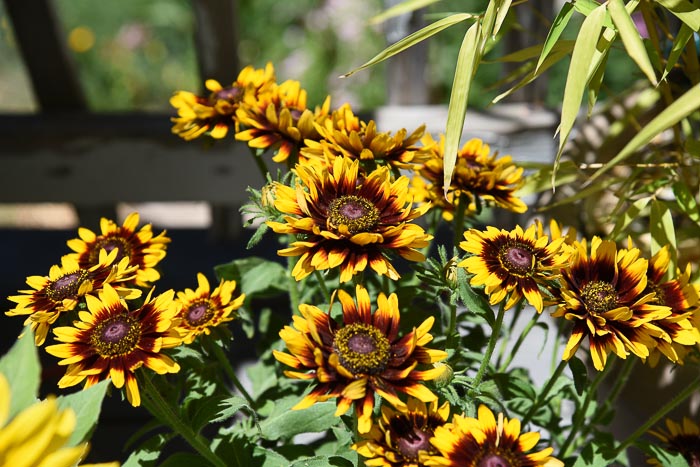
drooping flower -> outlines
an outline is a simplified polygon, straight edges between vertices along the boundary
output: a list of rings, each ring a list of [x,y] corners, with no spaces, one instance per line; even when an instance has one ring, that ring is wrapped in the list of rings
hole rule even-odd
[[[671,452],[681,454],[688,463],[688,467],[700,467],[700,427],[688,417],[683,417],[682,423],[677,423],[669,418],[665,419],[666,429],[651,430],[648,432],[664,443],[664,448]],[[665,465],[653,458],[648,460],[651,465],[661,467]]]
[[[180,322],[177,329],[180,333],[185,344],[191,344],[197,336],[202,334],[209,335],[212,329],[222,323],[231,321],[237,317],[235,310],[241,307],[245,299],[245,294],[240,294],[237,298],[232,297],[236,287],[236,281],[222,280],[212,292],[205,274],[197,273],[198,285],[197,290],[186,289],[177,293],[177,301],[182,306],[179,314]]]
[[[268,93],[246,99],[238,108],[236,112],[236,118],[243,128],[235,134],[235,139],[242,141],[246,141],[251,148],[267,150],[273,148],[276,152],[272,159],[276,162],[285,162],[293,155],[294,159],[305,140],[316,140],[320,138],[315,123],[321,123],[329,116],[330,108],[330,97],[327,97],[322,105],[314,110],[307,109],[307,94],[298,81],[289,80],[281,84]]]
[[[381,408],[381,418],[362,439],[351,447],[366,459],[365,464],[390,467],[423,467],[426,460],[431,455],[437,454],[437,450],[430,442],[437,427],[443,426],[447,422],[450,410],[448,401],[438,408],[437,400],[426,403],[414,398],[408,398],[406,406],[393,409],[383,404]]]
[[[112,384],[118,388],[125,387],[127,399],[134,406],[140,406],[140,395],[135,375],[137,369],[144,366],[159,374],[179,372],[180,366],[161,351],[180,345],[181,339],[174,327],[177,323],[176,317],[179,311],[179,304],[174,301],[174,291],[170,290],[151,300],[152,289],[141,308],[130,310],[112,287],[106,284],[97,297],[87,296],[87,310],[79,313],[80,321],[76,321],[72,327],[57,327],[53,331],[60,344],[47,346],[47,352],[62,359],[58,365],[68,365],[66,373],[58,383],[60,388],[71,387],[85,380],[84,387],[89,387],[104,379],[111,378]]]
[[[677,276],[669,280],[665,279],[670,263],[669,245],[659,250],[648,263],[646,292],[653,292],[655,295],[651,303],[669,307],[671,311],[670,315],[654,321],[650,325],[656,326],[660,331],[659,335],[653,335],[656,345],[651,351],[648,361],[651,366],[655,366],[662,355],[675,363],[683,363],[683,358],[700,340],[700,332],[694,324],[691,317],[698,312],[699,299],[697,291],[693,285],[689,283],[691,272],[689,263],[684,272],[677,271]]]
[[[330,315],[311,305],[303,304],[299,307],[302,316],[294,316],[294,327],[287,326],[279,333],[291,354],[273,350],[275,359],[295,369],[284,373],[289,377],[315,381],[315,387],[293,409],[301,409],[311,406],[316,402],[336,398],[337,402],[336,417],[344,414],[354,402],[359,432],[366,433],[371,429],[375,393],[397,407],[404,407],[398,393],[410,395],[424,402],[434,401],[436,397],[422,382],[434,379],[442,374],[443,368],[418,369],[418,364],[429,364],[446,358],[446,352],[425,347],[433,338],[429,332],[435,320],[430,316],[419,327],[402,336],[398,333],[400,321],[397,295],[392,294],[388,297],[380,293],[377,299],[377,309],[372,314],[369,294],[365,288],[358,285],[356,291],[357,305],[349,294],[341,290],[336,292],[343,309],[343,325],[338,324]]]
[[[425,125],[418,128],[408,136],[407,129],[401,129],[393,135],[388,132],[378,132],[375,121],[364,122],[354,115],[349,105],[345,104],[332,113],[331,117],[318,124],[317,128],[321,139],[306,141],[306,147],[301,150],[302,155],[308,159],[320,159],[331,163],[338,157],[346,157],[356,160],[360,160],[367,169],[372,170],[377,166],[388,165],[397,168],[411,168],[416,164],[422,163],[428,156],[423,148],[414,144],[423,136]]]
[[[266,222],[276,233],[293,234],[303,238],[290,244],[289,248],[279,250],[278,254],[284,256],[300,256],[291,274],[299,281],[316,270],[340,268],[340,281],[345,283],[368,266],[377,273],[395,280],[399,275],[387,256],[392,252],[410,261],[424,261],[424,255],[417,250],[428,245],[432,237],[412,221],[424,213],[426,209],[414,209],[407,189],[408,179],[402,176],[393,182],[389,168],[381,167],[363,177],[359,171],[359,161],[339,156],[331,166],[326,168],[311,164],[297,164],[296,171],[299,180],[295,189],[279,183],[275,185],[275,207],[285,215],[284,222]]]
[[[10,419],[10,387],[5,376],[0,373],[0,467],[73,467],[87,455],[88,443],[82,443],[71,447],[68,442],[76,427],[76,416],[72,409],[60,409],[55,398],[50,396],[29,406]],[[119,462],[99,464],[100,467],[119,467]],[[82,467],[99,467],[94,465],[81,464]]]
[[[44,344],[48,331],[62,313],[74,310],[86,295],[97,291],[107,284],[111,284],[121,296],[127,299],[133,299],[141,297],[141,290],[125,287],[135,276],[135,267],[129,265],[129,258],[123,258],[117,263],[117,251],[107,252],[102,249],[96,259],[95,264],[81,267],[76,260],[69,255],[63,257],[60,265],[51,266],[48,276],[29,276],[26,282],[32,289],[19,291],[22,295],[11,296],[7,298],[16,303],[16,307],[6,312],[7,316],[28,315],[24,324],[29,326],[35,334],[35,342],[38,347]]]
[[[117,259],[128,257],[130,266],[136,266],[136,275],[133,283],[140,287],[148,287],[161,277],[156,268],[158,264],[166,255],[166,249],[171,240],[164,230],[154,237],[151,224],[146,224],[137,230],[139,222],[139,214],[135,212],[128,215],[121,226],[106,218],[102,218],[100,222],[100,234],[96,234],[87,228],[82,227],[78,229],[79,238],[71,239],[66,243],[73,252],[69,256],[75,259],[81,267],[86,268],[93,266],[99,257],[100,250],[104,249],[108,251],[117,250]]]
[[[256,69],[251,66],[245,67],[239,74],[235,82],[224,88],[217,80],[209,79],[204,83],[210,94],[206,96],[199,96],[189,91],[177,91],[170,100],[170,104],[177,110],[178,115],[170,120],[175,123],[172,128],[173,133],[188,141],[195,139],[207,133],[214,139],[224,138],[230,131],[236,129],[235,114],[241,101],[248,95],[257,95],[265,92],[276,81],[272,64],[268,63],[264,69]]]
[[[595,368],[602,371],[606,363],[608,352],[612,351],[620,357],[625,359],[630,352],[641,358],[647,358],[656,344],[654,337],[659,335],[658,329],[650,322],[669,317],[672,309],[655,303],[655,294],[647,291],[647,273],[648,261],[640,256],[640,251],[635,248],[618,251],[614,242],[593,237],[589,256],[586,240],[576,243],[570,266],[562,270],[561,302],[552,316],[566,318],[574,323],[571,336],[566,346],[563,357],[566,361],[574,355],[584,337],[588,338],[591,357]]]
[[[413,186],[417,196],[417,200],[431,203],[433,207],[442,209],[444,219],[451,221],[462,199],[466,203],[464,207],[466,214],[475,214],[481,205],[494,206],[521,214],[527,210],[527,205],[514,193],[523,183],[523,168],[515,165],[510,156],[498,157],[498,152],[490,154],[490,146],[475,138],[467,141],[458,152],[450,186],[446,198],[443,190],[444,170],[444,151],[445,137],[441,134],[439,142],[434,141],[429,133],[421,140],[429,156],[417,172],[424,178],[414,177]]]
[[[426,461],[426,465],[457,467],[563,467],[564,463],[551,456],[553,449],[548,447],[538,451],[532,451],[539,442],[540,436],[537,432],[521,433],[521,425],[518,419],[507,419],[500,412],[497,419],[488,407],[481,405],[478,410],[477,418],[465,417],[455,414],[451,423],[437,428],[431,442],[440,453]]]
[[[525,297],[532,306],[539,312],[543,310],[544,298],[539,285],[545,286],[559,276],[559,272],[567,263],[571,252],[569,246],[564,243],[564,238],[555,239],[550,241],[548,237],[538,235],[536,225],[534,223],[525,231],[518,225],[511,232],[490,226],[484,231],[472,229],[464,233],[465,240],[458,246],[472,255],[457,264],[466,268],[469,273],[474,274],[470,281],[470,285],[479,286],[483,285],[492,305],[497,304],[508,298],[505,309],[509,309]]]

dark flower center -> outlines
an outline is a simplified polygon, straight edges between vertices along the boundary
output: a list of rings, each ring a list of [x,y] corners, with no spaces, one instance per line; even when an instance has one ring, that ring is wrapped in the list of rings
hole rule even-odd
[[[104,357],[112,357],[127,354],[136,348],[141,336],[141,327],[139,321],[126,314],[120,314],[101,322],[94,328],[90,337],[90,342],[99,354]]]
[[[88,278],[88,271],[81,269],[79,270],[62,276],[47,285],[45,292],[49,299],[55,302],[60,302],[68,298],[76,298],[81,285]]]
[[[587,309],[596,313],[603,313],[614,309],[618,304],[618,296],[614,287],[609,283],[602,281],[592,281],[583,286],[581,293],[582,299]]]
[[[328,211],[328,222],[330,226],[337,229],[341,225],[346,225],[350,233],[367,232],[373,230],[379,222],[379,212],[373,204],[366,199],[355,195],[347,195],[335,199],[330,203]]]
[[[334,339],[334,348],[338,355],[341,364],[350,371],[355,374],[363,373],[375,375],[383,372],[390,357],[390,344],[386,336],[378,329],[371,325],[363,323],[353,323],[338,330]]]
[[[207,323],[211,319],[213,315],[213,311],[209,307],[209,301],[201,301],[191,305],[184,314],[185,321],[190,325],[194,327]]]
[[[528,275],[532,270],[534,266],[534,256],[529,246],[521,244],[511,244],[501,247],[498,257],[503,268],[513,275],[520,276]]]
[[[118,236],[111,236],[100,238],[96,241],[89,254],[89,264],[97,264],[99,259],[99,253],[101,249],[105,249],[108,254],[116,248],[118,251],[115,262],[117,262],[126,256],[130,256],[132,253],[132,249],[130,243],[125,238]]]
[[[242,94],[242,89],[236,86],[232,87],[226,88],[219,91],[214,94],[215,98],[225,100],[233,103],[238,102],[241,98]]]
[[[643,294],[647,294],[652,292],[655,293],[655,296],[649,303],[656,305],[666,305],[666,296],[665,292],[663,288],[657,284],[648,281],[648,285]]]
[[[689,434],[679,434],[669,439],[668,443],[669,443],[670,450],[680,453],[688,463],[690,467],[700,467],[700,436]]]
[[[511,463],[503,457],[497,454],[492,453],[488,453],[478,461],[477,467],[511,467]]]
[[[415,417],[409,417],[403,414],[392,417],[389,422],[392,441],[405,460],[416,462],[418,460],[419,452],[424,451],[431,453],[436,452],[430,443],[430,439],[433,435],[433,430],[431,426],[427,425],[425,417],[421,414],[411,413]]]

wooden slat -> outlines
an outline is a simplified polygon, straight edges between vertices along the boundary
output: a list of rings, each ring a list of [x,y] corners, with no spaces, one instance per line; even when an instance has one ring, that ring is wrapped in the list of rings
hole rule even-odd
[[[225,86],[235,80],[239,71],[239,61],[237,56],[238,44],[237,6],[236,0],[199,0],[191,2],[196,20],[195,43],[202,81],[212,78],[217,80]]]
[[[42,112],[62,112],[83,110],[88,107],[70,55],[66,47],[64,35],[50,1],[46,0],[4,0],[6,10],[10,18],[18,45],[29,74],[35,97]]]

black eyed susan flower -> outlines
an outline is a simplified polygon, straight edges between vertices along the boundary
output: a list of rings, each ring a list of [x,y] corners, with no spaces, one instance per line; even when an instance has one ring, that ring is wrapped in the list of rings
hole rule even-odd
[[[291,243],[289,248],[277,251],[280,256],[300,256],[291,274],[299,281],[316,270],[340,268],[340,281],[345,283],[368,266],[377,273],[395,280],[400,276],[387,257],[388,253],[395,253],[410,261],[424,261],[424,256],[417,249],[427,246],[432,236],[424,232],[423,228],[410,222],[424,213],[426,209],[413,209],[407,188],[408,179],[402,176],[393,182],[389,167],[381,167],[363,177],[359,171],[359,161],[338,156],[331,166],[326,168],[312,164],[297,164],[296,171],[299,181],[295,189],[279,183],[275,185],[275,207],[286,215],[283,222],[266,222],[275,232],[302,236],[300,240]]]
[[[471,286],[485,286],[485,292],[489,297],[491,305],[497,304],[508,298],[505,309],[509,309],[525,297],[538,312],[542,311],[544,304],[543,294],[539,287],[558,277],[560,269],[566,265],[570,254],[570,247],[564,243],[564,237],[549,241],[549,237],[537,235],[537,227],[534,223],[525,231],[518,225],[511,232],[490,226],[484,231],[472,229],[464,233],[465,240],[458,246],[472,255],[457,264],[466,268],[469,273],[474,274],[470,281]]]
[[[306,141],[306,147],[300,150],[304,158],[326,160],[331,162],[338,157],[347,157],[361,161],[365,167],[372,169],[378,165],[389,165],[396,168],[411,168],[416,164],[422,163],[429,156],[423,148],[415,145],[424,134],[425,126],[421,126],[408,135],[407,129],[401,129],[393,135],[388,132],[379,132],[374,121],[365,122],[360,120],[353,113],[349,105],[345,105],[332,113],[331,117],[316,125],[321,139]]]
[[[235,298],[233,296],[236,286],[236,282],[223,280],[212,292],[207,277],[201,273],[197,273],[198,285],[197,290],[187,289],[177,293],[177,301],[182,306],[179,314],[180,322],[177,329],[180,333],[185,344],[191,344],[197,336],[203,334],[208,335],[213,328],[224,322],[231,321],[237,317],[235,310],[241,307],[245,299],[245,293]]]
[[[343,324],[339,325],[326,313],[314,306],[303,304],[299,307],[302,316],[294,316],[294,327],[287,326],[279,333],[291,354],[273,350],[275,359],[295,369],[284,373],[289,377],[315,381],[315,386],[293,409],[301,409],[311,406],[316,402],[336,398],[337,402],[336,416],[343,415],[354,403],[358,421],[359,433],[367,433],[371,427],[375,393],[397,407],[405,407],[398,394],[403,393],[425,402],[436,401],[436,397],[422,382],[434,379],[442,374],[443,368],[418,369],[418,364],[429,364],[446,358],[446,352],[425,347],[433,338],[429,332],[434,322],[434,317],[427,318],[419,327],[402,336],[398,335],[400,321],[397,295],[378,294],[377,309],[372,313],[369,295],[366,289],[358,285],[356,291],[357,305],[349,294],[339,289],[337,294],[343,310]]]
[[[488,407],[481,405],[478,410],[478,418],[465,417],[455,414],[451,423],[437,428],[431,442],[439,450],[439,455],[431,457],[425,464],[433,466],[470,467],[564,467],[564,463],[551,456],[553,449],[548,447],[538,451],[533,451],[540,439],[539,433],[534,432],[520,433],[521,425],[519,420],[506,418],[500,413],[497,419]]]
[[[160,374],[179,372],[179,365],[161,351],[181,344],[181,339],[174,327],[177,323],[176,317],[179,311],[179,304],[174,301],[174,292],[170,290],[152,299],[149,292],[143,307],[130,311],[112,287],[105,285],[98,298],[90,295],[86,296],[88,311],[79,312],[80,321],[74,322],[74,327],[57,327],[53,331],[60,344],[46,347],[48,353],[62,359],[58,365],[68,365],[66,373],[58,383],[61,388],[73,386],[85,380],[85,389],[104,379],[111,378],[112,384],[118,388],[125,387],[127,399],[134,406],[140,406],[140,395],[135,375],[137,369],[144,366]]]
[[[527,210],[526,204],[516,196],[515,192],[523,183],[523,168],[515,166],[510,155],[498,158],[498,153],[491,154],[489,146],[479,139],[470,139],[458,152],[451,183],[446,198],[443,190],[444,168],[444,135],[441,135],[439,142],[434,141],[430,135],[426,135],[421,141],[426,150],[428,157],[418,171],[423,178],[414,177],[413,186],[418,200],[432,203],[433,208],[442,208],[443,217],[450,222],[462,198],[467,202],[464,207],[466,214],[475,214],[481,205],[494,206],[521,214]]]
[[[44,344],[48,331],[62,313],[74,310],[87,294],[100,290],[105,284],[110,284],[117,289],[118,294],[127,299],[133,299],[141,297],[141,291],[124,286],[135,277],[135,267],[129,265],[129,258],[123,258],[117,263],[117,251],[108,252],[101,250],[94,264],[89,266],[80,266],[76,260],[69,255],[63,257],[60,265],[51,266],[48,276],[29,276],[26,282],[33,289],[18,291],[23,295],[9,296],[8,300],[18,303],[16,307],[6,312],[8,316],[28,315],[24,324],[30,326],[35,335],[35,342],[37,346]]]
[[[649,433],[656,437],[664,444],[664,448],[671,452],[681,454],[688,463],[688,467],[700,467],[700,427],[688,417],[684,417],[681,424],[667,418],[665,422],[667,429],[650,430]],[[649,464],[660,467],[664,465],[656,459],[648,459]]]
[[[188,91],[177,91],[170,100],[170,104],[177,110],[178,116],[170,119],[174,124],[172,128],[173,133],[188,141],[207,134],[215,139],[222,139],[231,131],[236,129],[235,113],[241,102],[249,95],[257,95],[266,92],[275,82],[274,70],[272,64],[268,63],[264,69],[256,69],[251,66],[245,67],[239,74],[235,82],[224,88],[217,80],[209,79],[204,83],[210,94],[206,96],[200,96]]]
[[[106,218],[102,218],[100,224],[101,233],[97,234],[86,228],[82,227],[78,230],[79,238],[72,239],[67,242],[69,248],[74,251],[69,256],[75,259],[81,267],[88,268],[97,263],[101,249],[109,251],[116,250],[118,260],[125,257],[129,257],[129,264],[136,267],[135,284],[140,287],[148,287],[160,278],[160,274],[155,268],[160,261],[166,256],[166,249],[170,239],[164,230],[154,237],[151,224],[147,224],[138,229],[139,219],[139,213],[130,213],[121,226]]]
[[[330,97],[326,98],[323,105],[313,110],[307,109],[307,92],[301,88],[299,82],[289,80],[274,88],[271,92],[247,99],[237,108],[236,117],[239,123],[243,128],[235,134],[235,139],[242,141],[246,141],[251,148],[266,150],[271,149],[277,151],[272,159],[276,162],[285,162],[291,157],[296,160],[298,152],[305,140],[316,140],[320,138],[315,123],[321,123],[328,118],[330,110]]]
[[[0,373],[0,466],[47,467],[74,467],[88,452],[88,443],[82,443],[75,446],[69,446],[70,438],[76,428],[77,419],[75,413],[70,409],[61,409],[53,395],[42,401],[36,402],[8,420],[10,409],[10,387],[4,375]],[[98,465],[100,467],[119,467],[119,462]],[[82,467],[90,467],[85,464],[81,464]]]
[[[618,251],[614,242],[593,237],[589,257],[586,240],[576,243],[570,266],[562,270],[561,303],[552,315],[573,321],[574,325],[571,336],[566,346],[563,357],[566,361],[574,355],[584,337],[588,337],[590,352],[595,369],[602,371],[606,363],[608,352],[612,351],[621,358],[625,358],[630,352],[641,358],[647,358],[656,344],[655,336],[661,335],[659,329],[650,322],[667,318],[671,313],[671,308],[654,303],[655,294],[647,291],[647,275],[648,261],[640,256],[640,251],[635,248]]]
[[[439,407],[436,400],[426,403],[414,398],[408,398],[406,406],[396,409],[392,409],[385,405],[381,406],[381,418],[362,439],[351,447],[366,459],[366,465],[377,465],[389,467],[422,467],[429,456],[438,453],[430,441],[437,427],[442,426],[448,421],[450,406],[448,402]]]
[[[657,345],[651,350],[648,361],[651,366],[655,366],[662,355],[675,363],[683,363],[683,358],[700,340],[700,333],[691,318],[698,312],[698,294],[694,286],[689,283],[691,272],[689,264],[683,272],[677,271],[677,276],[669,280],[665,279],[670,263],[669,247],[665,246],[656,253],[648,263],[646,292],[654,292],[654,297],[651,303],[669,307],[671,314],[650,324],[660,330],[659,334],[654,336]]]

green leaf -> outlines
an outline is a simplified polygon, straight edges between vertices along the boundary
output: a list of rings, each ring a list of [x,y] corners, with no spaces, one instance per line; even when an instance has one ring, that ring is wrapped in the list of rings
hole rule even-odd
[[[171,433],[160,433],[147,440],[135,450],[133,450],[128,458],[122,465],[122,467],[151,467],[157,465],[157,461],[165,445],[173,436]]]
[[[247,368],[246,372],[252,383],[253,395],[255,398],[259,398],[267,390],[275,386],[278,379],[273,366],[266,364],[264,361],[260,360]]]
[[[289,467],[328,467],[330,466],[343,467],[348,465],[348,461],[344,459],[337,456],[327,457],[329,456],[315,456],[311,457],[297,460],[289,465]]]
[[[610,47],[604,47],[600,55],[599,60],[593,59],[599,62],[593,73],[588,81],[588,107],[587,116],[589,119],[592,114],[598,97],[599,91],[603,81],[606,68],[607,60],[609,56]]]
[[[290,465],[290,461],[280,454],[273,450],[256,445],[254,448],[254,452],[253,457],[262,457],[264,461],[261,467],[287,467]]]
[[[610,235],[611,238],[616,239],[628,227],[630,223],[639,218],[641,213],[653,198],[650,196],[641,198],[632,203],[622,216],[618,216],[617,221],[613,230]]]
[[[656,3],[661,5],[675,15],[684,23],[696,32],[700,32],[700,9],[692,3],[686,0],[656,0]]]
[[[41,369],[37,351],[34,341],[34,335],[28,327],[23,330],[23,336],[16,341],[11,348],[0,360],[0,371],[8,381],[10,389],[10,402],[9,419],[13,418],[16,414],[37,402],[37,395],[39,390]]]
[[[282,438],[290,438],[295,435],[303,433],[318,432],[324,431],[328,429],[339,422],[341,419],[335,416],[336,404],[333,402],[318,402],[308,408],[301,410],[291,410],[291,407],[299,401],[298,397],[291,397],[277,402],[270,416],[260,423],[260,427],[264,438],[271,440],[276,440]]]
[[[406,0],[387,9],[381,13],[369,19],[369,23],[375,25],[379,24],[391,18],[415,11],[441,1],[439,0]]]
[[[597,8],[601,5],[597,1],[593,0],[575,0],[573,3],[575,10],[587,17]],[[611,19],[606,12],[606,15],[604,21],[604,26],[608,28],[612,29],[614,26]]]
[[[689,115],[700,107],[700,82],[678,98],[667,107],[637,133],[618,154],[590,177],[589,182],[592,182],[608,170],[632,155],[639,149],[647,144],[658,134],[674,125]]]
[[[162,463],[157,467],[190,467],[200,465],[202,465],[202,457],[199,455],[191,453],[175,453],[169,457]]]
[[[672,47],[667,60],[664,72],[661,79],[664,80],[676,64],[688,42],[694,36],[694,31],[684,23],[682,23],[679,30],[674,39]]]
[[[583,448],[572,467],[608,467],[610,464],[608,460],[598,451],[599,447],[592,443],[589,443]]]
[[[71,408],[75,414],[77,419],[76,427],[68,441],[67,446],[75,446],[89,439],[91,433],[98,422],[104,397],[108,388],[111,383],[110,380],[104,380],[88,388],[65,396],[61,396],[57,398],[58,406],[62,409]]]
[[[675,229],[672,214],[667,205],[663,202],[658,200],[654,200],[651,205],[650,218],[651,250],[652,256],[665,246],[669,244],[671,256],[670,260],[669,271],[675,271],[677,262],[676,253],[676,242]]]
[[[668,451],[661,447],[643,440],[639,440],[636,444],[640,446],[643,451],[651,458],[656,459],[660,465],[667,467],[688,467],[688,462],[681,453]]]
[[[458,293],[459,297],[469,312],[473,313],[484,318],[490,325],[493,325],[495,319],[493,310],[486,299],[483,293],[474,290],[469,284],[469,280],[464,269],[465,268],[458,268],[457,271]]]
[[[586,366],[580,359],[574,356],[569,360],[568,365],[573,377],[574,382],[574,386],[578,395],[581,396],[585,390],[588,385],[588,376]]]
[[[246,294],[246,302],[248,302],[254,297],[262,297],[281,294],[287,291],[287,272],[281,264],[258,257],[253,256],[234,260],[229,263],[215,266],[215,271],[218,277],[229,280],[235,280],[237,283],[237,289]]]
[[[562,151],[572,129],[581,104],[583,93],[588,79],[594,70],[590,70],[604,22],[606,11],[605,5],[601,5],[592,11],[585,19],[582,24],[575,43],[567,76],[563,99],[561,115],[561,122],[558,130],[560,134],[559,147],[555,162],[555,169],[553,178],[558,167]]]
[[[437,21],[415,32],[391,45],[380,52],[374,57],[362,65],[341,76],[347,77],[363,69],[367,68],[383,61],[395,55],[440,32],[445,29],[474,17],[474,15],[467,13],[459,13],[447,17]]]
[[[499,33],[502,26],[510,9],[513,0],[501,0],[496,2],[496,15],[494,23],[493,28],[490,35],[494,37]]]
[[[650,60],[639,32],[625,6],[623,0],[609,0],[608,5],[608,10],[617,29],[624,46],[630,58],[632,58],[653,85],[657,86],[657,80]]]
[[[474,72],[479,59],[478,45],[481,37],[480,22],[475,22],[468,30],[465,35],[458,56],[451,93],[448,110],[445,135],[443,192],[446,194],[449,188],[456,161],[466,113],[469,91]]]
[[[245,409],[253,413],[253,410],[244,398],[236,396],[232,396],[219,402],[218,407],[218,411],[215,418],[212,419],[211,422],[223,421],[232,417],[242,409]]]
[[[682,182],[677,182],[673,184],[673,192],[675,196],[676,202],[681,211],[685,213],[691,220],[697,223],[700,223],[700,212],[697,201],[694,195],[686,184]]]
[[[553,23],[543,44],[542,47],[541,53],[534,71],[537,72],[542,64],[549,54],[554,46],[556,44],[567,25],[573,14],[574,8],[572,3],[564,3]]]

